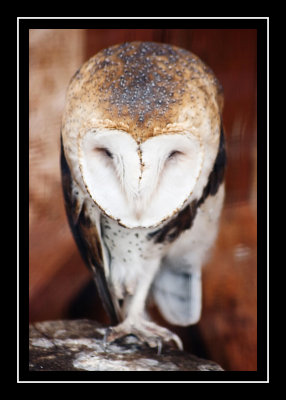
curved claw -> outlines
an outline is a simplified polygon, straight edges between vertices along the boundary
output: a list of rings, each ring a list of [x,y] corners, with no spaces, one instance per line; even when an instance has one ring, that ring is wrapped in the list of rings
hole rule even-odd
[[[157,355],[161,355],[162,351],[163,344],[162,346],[162,340],[160,339],[158,339],[158,342]]]
[[[111,333],[111,331],[112,331],[110,327],[106,328],[106,329],[104,333],[103,339],[103,343],[104,349],[106,349],[108,342],[108,337]]]

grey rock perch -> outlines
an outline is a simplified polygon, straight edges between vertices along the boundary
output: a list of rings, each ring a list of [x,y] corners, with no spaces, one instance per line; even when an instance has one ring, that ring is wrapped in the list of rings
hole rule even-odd
[[[94,321],[84,319],[80,320],[70,320],[48,321],[35,323],[30,325],[30,335],[29,340],[30,344],[29,367],[29,371],[224,371],[221,367],[214,362],[202,359],[190,354],[176,350],[168,346],[164,346],[161,354],[157,354],[156,349],[152,349],[147,346],[138,344],[135,338],[131,336],[111,344],[104,346],[103,336],[95,330],[101,327]]]

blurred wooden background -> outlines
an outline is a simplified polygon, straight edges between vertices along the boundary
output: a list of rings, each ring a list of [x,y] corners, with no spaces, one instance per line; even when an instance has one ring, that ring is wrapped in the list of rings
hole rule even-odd
[[[103,322],[107,321],[98,300],[88,271],[80,257],[70,232],[66,219],[61,188],[59,164],[59,140],[61,117],[65,99],[65,92],[71,77],[83,62],[101,49],[120,42],[138,40],[164,42],[184,47],[201,57],[213,70],[223,85],[225,94],[224,123],[227,142],[228,160],[226,179],[226,197],[218,239],[211,258],[204,270],[204,283],[203,312],[201,320],[195,327],[175,329],[183,337],[186,349],[215,361],[228,370],[257,370],[257,288],[256,283],[257,269],[256,178],[256,30],[248,29],[72,29],[31,29],[30,34],[30,129],[29,133],[30,147],[29,193],[30,207],[29,253],[30,263],[29,279],[30,307],[30,321],[64,318],[91,317]]]

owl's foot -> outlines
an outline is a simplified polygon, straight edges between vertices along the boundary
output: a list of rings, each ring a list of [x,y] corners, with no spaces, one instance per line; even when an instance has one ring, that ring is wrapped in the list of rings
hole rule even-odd
[[[174,342],[179,350],[183,350],[183,345],[181,339],[175,334],[169,330],[154,323],[155,322],[148,321],[142,318],[134,320],[127,319],[118,325],[117,326],[108,328],[105,333],[105,340],[108,344],[116,340],[129,335],[133,335],[142,343],[146,343],[152,348],[157,348],[159,354],[161,351],[163,343]]]

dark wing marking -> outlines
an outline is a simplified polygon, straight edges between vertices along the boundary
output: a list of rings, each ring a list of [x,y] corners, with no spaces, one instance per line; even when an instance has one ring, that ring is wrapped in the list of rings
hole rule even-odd
[[[220,138],[219,147],[216,159],[214,165],[213,169],[209,175],[208,182],[206,186],[203,191],[203,193],[197,204],[199,207],[209,195],[215,195],[224,179],[224,176],[227,158],[226,157],[225,143],[223,127],[221,126]]]
[[[61,164],[62,184],[66,211],[70,227],[81,255],[87,267],[93,271],[95,280],[99,295],[108,314],[112,325],[116,325],[119,321],[106,280],[104,272],[102,250],[101,243],[96,226],[91,221],[88,214],[85,203],[80,203],[75,191],[73,194],[72,188],[73,180],[63,151],[62,138],[61,139]]]
[[[168,223],[161,228],[155,231],[148,234],[148,239],[154,238],[156,243],[161,243],[167,241],[172,242],[185,230],[190,228],[191,226],[197,210],[196,204],[196,200],[195,200],[181,211],[176,218],[173,219]]]
[[[214,164],[213,168],[209,176],[207,184],[204,189],[201,197],[197,200],[193,200],[192,203],[187,206],[173,219],[161,228],[148,234],[148,239],[154,239],[154,243],[172,242],[185,230],[191,228],[198,209],[209,195],[215,195],[224,179],[224,174],[226,163],[226,154],[223,127],[221,127],[219,149]]]

